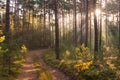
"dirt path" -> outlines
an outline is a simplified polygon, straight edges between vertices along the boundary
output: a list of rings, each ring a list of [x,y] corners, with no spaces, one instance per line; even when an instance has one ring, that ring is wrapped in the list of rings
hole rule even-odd
[[[34,53],[30,52],[26,55],[26,61],[24,65],[23,63],[23,67],[22,72],[21,72],[19,77],[17,77],[19,78],[15,80],[37,80],[36,69],[35,71],[34,65],[32,61],[32,58],[33,54]]]
[[[65,76],[63,73],[56,69],[49,67],[51,66],[45,65],[47,64],[43,61],[42,56],[42,51],[45,51],[43,50],[33,50],[35,51],[30,51],[26,56],[26,62],[23,66],[23,70],[20,75],[18,79],[16,80],[39,80],[37,78],[36,71],[32,62],[32,58],[34,55],[38,56],[40,64],[50,72],[51,72],[54,77],[58,80],[70,80],[69,77]]]

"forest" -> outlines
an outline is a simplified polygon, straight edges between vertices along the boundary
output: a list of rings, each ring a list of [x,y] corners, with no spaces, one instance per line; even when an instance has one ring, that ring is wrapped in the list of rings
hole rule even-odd
[[[0,80],[120,80],[120,0],[0,0]]]

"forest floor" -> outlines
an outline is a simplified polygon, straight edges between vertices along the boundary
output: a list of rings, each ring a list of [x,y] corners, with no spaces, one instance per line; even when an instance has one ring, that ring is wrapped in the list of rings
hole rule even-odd
[[[57,80],[70,80],[68,76],[65,75],[65,74],[58,70],[49,66],[43,61],[42,56],[44,50],[32,50],[34,51],[29,51],[26,56],[26,61],[23,65],[23,67],[22,71],[19,76],[18,79],[15,80],[39,80],[37,74],[37,70],[35,68],[33,61],[33,57],[36,56],[38,57],[40,64],[52,74],[56,79]]]

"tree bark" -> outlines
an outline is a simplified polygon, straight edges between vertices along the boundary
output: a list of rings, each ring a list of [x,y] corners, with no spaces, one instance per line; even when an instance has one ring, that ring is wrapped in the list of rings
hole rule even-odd
[[[5,32],[8,33],[10,28],[10,0],[7,0],[6,5],[6,23]]]
[[[93,4],[94,12],[94,42],[95,40],[94,45],[94,52],[95,52],[94,57],[95,61],[97,58],[98,46],[98,33],[97,20],[96,11],[95,13],[96,9],[96,0],[93,0]]]
[[[62,28],[63,32],[63,41],[65,38],[65,24],[64,21],[65,23],[64,16],[65,18],[64,11],[65,10],[62,10],[62,24],[63,30]]]
[[[59,31],[58,18],[58,0],[54,0],[55,2],[54,6],[55,18],[55,47],[56,59],[60,59],[59,54],[60,50],[59,49]]]
[[[118,44],[119,52],[119,59],[120,57],[120,0],[119,1],[119,46]]]
[[[102,42],[102,12],[100,12],[100,33],[99,44],[99,48],[101,52]],[[102,7],[102,1],[100,0],[100,10],[103,10],[101,9]]]
[[[88,0],[85,0],[85,6],[86,16],[85,23],[86,21],[85,25],[86,29],[85,40],[85,47],[88,47]]]
[[[6,41],[5,39],[6,44],[9,44],[10,36],[10,0],[7,0],[6,3],[6,23],[5,32],[4,32],[6,37]],[[10,54],[4,53],[3,56],[3,61],[4,59],[3,64],[3,69],[5,65],[8,65],[8,70],[9,68],[8,74],[10,74],[11,64],[10,58]]]
[[[82,39],[83,35],[83,30],[82,32],[83,24],[83,19],[82,6],[83,6],[81,2],[81,19],[80,32],[80,45],[84,44],[83,43],[83,37]]]
[[[92,51],[92,25],[91,20],[92,16],[90,12],[90,51]]]
[[[73,31],[74,33],[73,36],[75,48],[77,45],[77,27],[76,14],[76,0],[74,0],[74,7],[73,16],[74,14],[73,19]]]

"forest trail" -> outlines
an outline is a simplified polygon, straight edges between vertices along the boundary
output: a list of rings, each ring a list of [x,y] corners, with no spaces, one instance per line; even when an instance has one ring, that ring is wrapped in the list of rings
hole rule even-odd
[[[36,73],[36,69],[34,68],[33,59],[34,55],[38,56],[40,64],[52,74],[56,79],[57,80],[70,80],[68,76],[65,75],[65,74],[58,70],[49,66],[43,61],[42,56],[44,50],[43,49],[41,50],[37,50],[29,51],[27,55],[26,56],[26,62],[23,66],[23,69],[19,77],[17,77],[19,78],[15,80],[38,80],[37,74]]]
[[[37,80],[36,70],[35,70],[32,57],[34,55],[31,51],[27,53],[26,56],[26,61],[23,65],[22,71],[19,76],[18,79],[15,80]]]

